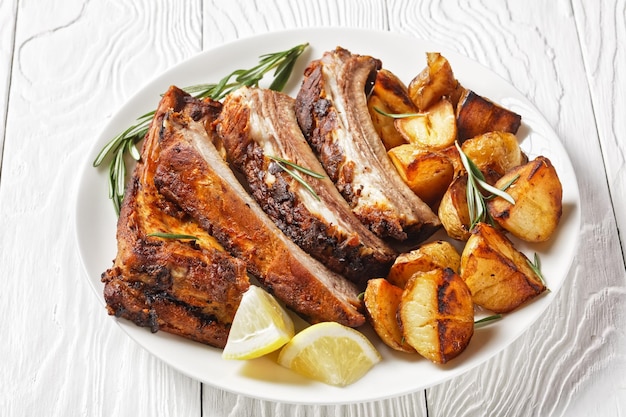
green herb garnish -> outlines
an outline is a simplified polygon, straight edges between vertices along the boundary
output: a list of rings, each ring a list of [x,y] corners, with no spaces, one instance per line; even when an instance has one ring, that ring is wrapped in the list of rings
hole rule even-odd
[[[466,192],[469,216],[470,218],[470,231],[480,222],[485,222],[493,225],[493,220],[487,211],[486,201],[495,196],[499,196],[514,205],[515,201],[505,190],[513,183],[517,180],[517,177],[508,183],[503,189],[499,189],[487,183],[483,174],[473,161],[467,157],[457,142],[454,143],[458,151],[463,165],[467,173],[467,181]]]
[[[428,113],[388,113],[384,111],[377,107],[374,107],[374,110],[380,114],[384,115],[384,116],[396,119],[415,117],[419,116],[423,116],[427,114]]]
[[[534,256],[534,262],[532,262],[528,259],[527,258],[527,262],[530,267],[533,271],[538,277],[544,286],[546,285],[546,282],[544,277],[541,271],[541,266],[540,259],[537,253],[535,253]]]
[[[275,162],[282,170],[288,174],[308,190],[316,199],[316,200],[320,201],[319,197],[315,191],[304,179],[299,173],[300,172],[312,177],[320,179],[324,178],[324,175],[318,173],[307,168],[301,166],[292,162],[276,156],[268,155],[268,157]]]
[[[474,327],[477,328],[483,327],[487,325],[492,323],[493,321],[498,320],[502,318],[502,314],[495,314],[476,321],[474,323]]]
[[[197,98],[204,98],[209,97],[215,100],[221,100],[229,93],[242,86],[257,87],[259,83],[266,74],[275,69],[273,81],[268,88],[278,91],[282,91],[288,81],[294,66],[298,58],[307,47],[309,43],[304,43],[284,51],[262,55],[257,65],[247,70],[241,69],[235,71],[221,79],[217,84],[203,84],[182,88],[187,92]],[[140,160],[140,154],[136,146],[145,136],[155,111],[151,111],[138,118],[134,124],[116,136],[103,147],[93,162],[94,167],[100,166],[106,159],[110,158],[109,173],[109,197],[113,202],[115,210],[118,215],[124,195],[126,184],[126,165],[125,156],[128,152],[135,161]]]
[[[147,234],[147,236],[152,237],[156,237],[168,239],[181,240],[198,240],[199,238],[195,236],[191,235],[181,234],[168,233],[160,232],[153,232],[155,233],[151,233]]]

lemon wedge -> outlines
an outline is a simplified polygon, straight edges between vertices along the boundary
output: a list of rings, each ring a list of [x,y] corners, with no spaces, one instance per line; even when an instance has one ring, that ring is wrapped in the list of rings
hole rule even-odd
[[[345,386],[357,381],[377,363],[381,360],[380,354],[365,336],[356,330],[334,322],[323,322],[311,326],[301,331],[283,347],[278,357],[279,364],[309,378],[323,382],[330,385]]]
[[[288,342],[294,335],[294,325],[290,316],[271,294],[256,286],[250,286],[248,290],[244,293],[234,318],[225,347],[222,353],[223,359],[237,359],[241,360],[257,358],[278,349]]]

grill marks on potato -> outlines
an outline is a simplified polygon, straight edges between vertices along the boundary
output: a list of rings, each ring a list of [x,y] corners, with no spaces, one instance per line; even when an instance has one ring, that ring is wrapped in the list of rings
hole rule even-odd
[[[436,363],[445,363],[459,355],[466,348],[473,334],[474,326],[474,314],[472,298],[468,287],[458,274],[448,268],[444,269],[438,269],[426,272],[418,272],[412,277],[403,293],[399,309],[399,315],[403,333],[408,344],[424,357]]]
[[[506,190],[516,202],[512,205],[501,198],[496,198],[488,202],[489,213],[498,225],[519,239],[530,242],[543,242],[549,240],[556,230],[562,215],[562,186],[554,167],[548,158],[540,156],[534,160],[510,170],[496,182],[495,186],[500,187],[517,177],[516,181]]]

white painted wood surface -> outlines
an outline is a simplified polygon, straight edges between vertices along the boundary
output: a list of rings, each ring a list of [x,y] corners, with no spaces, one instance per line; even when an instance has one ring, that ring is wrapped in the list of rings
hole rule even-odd
[[[0,278],[7,284],[0,294],[3,341],[0,345],[0,416],[128,415],[263,416],[469,416],[500,415],[617,416],[626,414],[626,275],[623,238],[626,224],[625,146],[625,101],[626,41],[625,0],[590,1],[470,1],[357,0],[175,1],[65,1],[63,7],[51,2],[0,0],[0,225]],[[158,361],[127,337],[106,315],[84,278],[74,239],[74,200],[77,170],[97,134],[111,116],[138,88],[166,69],[196,53],[235,39],[275,30],[314,26],[344,26],[389,30],[429,39],[454,49],[496,71],[535,103],[561,138],[577,171],[582,200],[581,247],[558,300],[540,321],[510,347],[474,371],[425,391],[385,401],[343,406],[294,406],[250,399],[202,385]]]
[[[1,170],[2,155],[5,131],[8,95],[11,76],[11,69],[14,44],[13,45],[16,19],[16,1],[7,0],[0,2],[0,168]]]

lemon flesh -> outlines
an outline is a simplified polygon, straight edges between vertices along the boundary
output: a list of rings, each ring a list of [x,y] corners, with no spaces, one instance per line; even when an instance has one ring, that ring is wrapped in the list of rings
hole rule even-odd
[[[259,287],[250,286],[248,290],[244,293],[232,324],[226,344],[222,353],[223,359],[237,359],[241,360],[257,358],[278,349],[288,342],[294,335],[294,325],[290,316],[274,297]]]
[[[334,322],[326,322],[313,325],[300,332],[283,347],[278,358],[278,363],[306,377],[336,386],[346,386],[358,380],[381,360],[381,356],[367,338],[358,331]]]

